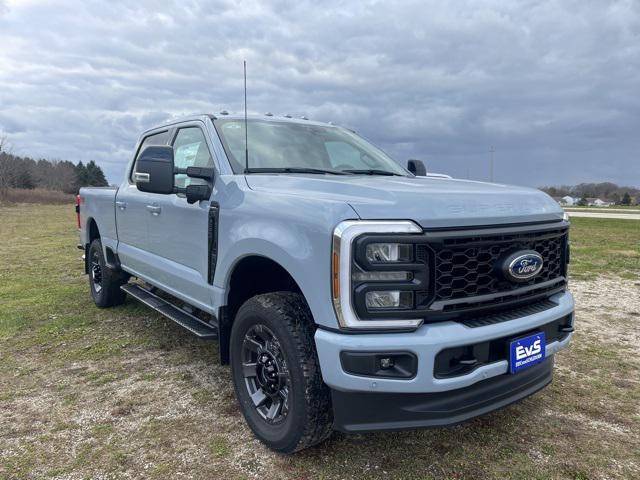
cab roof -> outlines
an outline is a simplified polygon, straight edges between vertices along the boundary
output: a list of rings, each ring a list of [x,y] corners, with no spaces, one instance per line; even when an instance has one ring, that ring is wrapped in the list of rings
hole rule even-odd
[[[192,121],[201,121],[221,119],[222,120],[244,120],[244,114],[231,114],[227,113],[217,114],[194,114],[172,119],[148,129],[143,134],[162,128],[172,127],[177,124]],[[335,127],[336,125],[329,123],[309,120],[305,117],[300,117],[296,118],[289,115],[276,115],[268,114],[247,114],[247,120],[259,120],[271,122],[283,122],[301,124],[314,125],[330,127]]]

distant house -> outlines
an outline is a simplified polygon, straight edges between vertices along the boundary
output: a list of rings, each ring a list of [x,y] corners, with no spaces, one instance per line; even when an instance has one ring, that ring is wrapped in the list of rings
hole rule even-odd
[[[577,202],[577,200],[572,197],[567,195],[568,196],[561,197],[558,201],[561,205],[565,205],[570,206],[575,205]]]
[[[612,202],[604,201],[599,198],[587,198],[587,202],[588,206],[604,207],[608,207],[612,205]]]

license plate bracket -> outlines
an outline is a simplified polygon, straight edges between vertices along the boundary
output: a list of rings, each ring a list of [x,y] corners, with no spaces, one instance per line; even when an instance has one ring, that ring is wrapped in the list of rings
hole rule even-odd
[[[510,359],[510,373],[515,374],[527,368],[540,363],[545,359],[546,349],[546,341],[544,332],[536,332],[536,333],[514,339],[509,343]]]

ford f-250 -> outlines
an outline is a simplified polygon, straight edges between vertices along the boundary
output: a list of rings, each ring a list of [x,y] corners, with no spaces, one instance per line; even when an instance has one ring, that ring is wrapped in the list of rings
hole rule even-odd
[[[81,242],[92,296],[98,308],[121,304],[129,294],[203,339],[217,339],[221,363],[230,365],[237,398],[245,419],[257,437],[275,451],[292,452],[321,442],[335,429],[346,432],[404,429],[459,423],[524,398],[551,383],[554,354],[568,345],[573,332],[574,302],[566,284],[569,259],[568,219],[553,199],[534,189],[430,176],[421,161],[409,161],[407,170],[353,131],[326,123],[267,115],[246,118],[226,114],[193,116],[143,132],[119,188],[81,188],[77,203]]]

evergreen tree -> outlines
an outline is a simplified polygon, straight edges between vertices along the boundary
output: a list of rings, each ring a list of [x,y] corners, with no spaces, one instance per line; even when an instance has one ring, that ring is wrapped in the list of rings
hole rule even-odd
[[[87,186],[88,185],[87,180],[87,170],[85,166],[81,160],[76,166],[75,169],[76,169],[77,181],[79,187]]]
[[[623,196],[621,203],[623,205],[631,205],[631,198],[629,192],[625,192],[625,193]]]
[[[86,168],[86,178],[88,186],[108,186],[108,183],[101,168],[92,160],[87,163]]]

